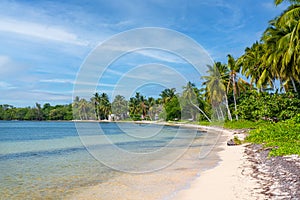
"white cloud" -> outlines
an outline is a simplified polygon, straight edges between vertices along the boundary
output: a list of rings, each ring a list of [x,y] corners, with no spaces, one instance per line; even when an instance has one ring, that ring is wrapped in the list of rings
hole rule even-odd
[[[10,79],[22,76],[23,74],[24,76],[24,71],[30,66],[23,64],[21,64],[13,60],[8,56],[4,55],[0,55],[0,79]],[[13,77],[10,76],[14,75],[13,76]]]
[[[1,68],[10,61],[9,57],[7,56],[0,55],[0,66]]]
[[[17,88],[12,85],[12,84],[2,81],[0,81],[0,89],[2,89],[7,90]]]
[[[40,80],[40,82],[49,83],[67,83],[74,84],[74,80],[68,79],[43,79],[45,80]]]
[[[171,63],[186,63],[185,61],[176,55],[172,55],[172,53],[170,53],[165,50],[158,49],[152,50],[147,49],[145,50],[139,50],[135,52],[145,56],[159,60],[164,61]]]
[[[79,40],[78,36],[59,27],[52,26],[30,22],[12,19],[6,18],[2,18],[0,22],[0,31],[4,32],[8,32],[35,37],[42,39],[55,41],[72,44],[77,45],[84,46],[88,45],[88,42],[80,39]]]

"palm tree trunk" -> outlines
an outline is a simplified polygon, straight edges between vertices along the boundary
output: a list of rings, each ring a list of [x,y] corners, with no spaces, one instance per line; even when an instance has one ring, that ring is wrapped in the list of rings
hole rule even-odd
[[[221,118],[222,122],[225,118],[224,119],[224,114],[220,105],[219,108],[221,116]]]
[[[232,117],[231,114],[228,103],[227,95],[225,93],[225,103],[228,113],[228,118],[231,122],[232,121]]]
[[[211,122],[210,118],[205,114],[205,112],[196,105],[191,101],[190,101],[192,105],[200,111],[206,118],[209,122]]]
[[[295,93],[298,93],[297,90],[294,80],[291,76],[290,78],[292,83]]]
[[[219,122],[220,120],[220,116],[219,111],[220,110],[216,109],[216,111],[217,117]]]
[[[233,86],[233,94],[234,102],[235,110],[236,114],[235,112],[236,120],[238,120],[237,110],[236,95],[236,87],[235,80],[235,76],[232,76]]]
[[[237,106],[235,94],[233,94],[234,101],[235,111],[236,120],[238,120],[237,110]],[[233,91],[233,93],[234,93],[234,92]]]

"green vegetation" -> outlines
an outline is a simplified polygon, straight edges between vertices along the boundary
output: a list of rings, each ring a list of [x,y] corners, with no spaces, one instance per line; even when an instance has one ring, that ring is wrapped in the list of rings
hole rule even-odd
[[[300,100],[295,94],[291,93],[280,93],[282,94],[277,93],[271,94],[264,92],[259,93],[255,91],[251,91],[244,94],[240,97],[237,111],[235,113],[239,115],[242,119],[254,121],[264,119],[266,120],[277,121],[288,119],[294,117],[298,113],[300,113]]]
[[[260,126],[256,129],[251,131],[249,136],[246,139],[246,141],[254,143],[262,144],[266,147],[271,147],[270,156],[278,156],[296,154],[300,155],[300,114],[299,114],[292,119],[276,123],[272,123],[264,126]]]
[[[234,144],[238,145],[242,144],[242,141],[236,136],[235,135],[233,139],[234,143]]]
[[[251,121],[245,120],[241,119],[243,120],[233,121],[226,121],[224,124],[224,128],[233,129],[255,129],[255,128],[269,124],[271,123],[268,121],[261,120],[259,121]]]
[[[4,104],[6,105],[0,105],[0,120],[53,120],[71,120],[73,116],[72,109],[72,104],[66,105],[60,105],[52,106],[48,103],[44,104],[42,108],[40,104],[36,103],[35,107],[17,108],[15,107],[10,105]]]

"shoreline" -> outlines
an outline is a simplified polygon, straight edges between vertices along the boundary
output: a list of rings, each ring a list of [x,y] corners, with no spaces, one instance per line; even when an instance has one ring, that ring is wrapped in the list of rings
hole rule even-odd
[[[186,180],[185,184],[177,188],[171,193],[163,196],[163,199],[178,200],[190,200],[202,198],[205,199],[263,199],[263,195],[254,190],[259,187],[256,179],[251,177],[250,174],[246,175],[245,176],[244,169],[251,166],[251,162],[247,161],[247,156],[245,153],[245,145],[231,146],[227,146],[227,141],[233,138],[234,135],[243,138],[245,134],[236,134],[236,130],[229,130],[218,127],[214,127],[192,124],[160,122],[144,121],[130,121],[127,123],[148,124],[153,124],[171,126],[177,126],[185,128],[192,128],[207,132],[214,132],[218,131],[221,132],[222,141],[217,144],[212,151],[213,153],[209,152],[209,154],[214,154],[215,160],[216,163],[207,168],[202,168],[199,166],[197,173],[192,176],[189,180]],[[74,196],[69,199],[96,199],[95,196],[100,196],[99,184],[90,188],[87,188]]]
[[[246,172],[252,165],[252,163],[248,161],[248,156],[245,152],[247,144],[241,145],[232,146],[228,146],[224,142],[221,147],[224,147],[217,154],[221,161],[213,168],[203,171],[202,172],[199,177],[192,181],[189,188],[182,190],[177,193],[172,200],[193,200],[204,199],[217,200],[221,199],[230,200],[238,200],[243,199],[248,200],[261,199],[265,199],[264,195],[263,195],[257,190],[260,186],[256,179],[251,176],[251,174]],[[234,133],[233,131],[225,131],[229,140]]]

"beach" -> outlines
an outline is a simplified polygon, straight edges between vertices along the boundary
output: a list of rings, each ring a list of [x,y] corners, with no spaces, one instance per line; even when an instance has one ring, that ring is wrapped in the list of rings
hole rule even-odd
[[[269,157],[270,148],[265,148],[261,145],[255,144],[247,144],[231,146],[228,146],[225,141],[221,146],[222,150],[217,153],[218,156],[221,160],[216,167],[202,172],[199,177],[192,181],[189,188],[179,191],[173,199],[173,200],[177,200],[220,199],[236,200],[241,199],[246,200],[263,199],[287,199],[300,200],[300,155],[294,155]],[[228,140],[236,136],[242,139],[245,137],[245,131],[224,130],[223,133]]]
[[[257,180],[251,177],[249,173],[245,172],[250,169],[251,163],[247,160],[247,156],[245,153],[245,145],[233,146],[228,146],[224,142],[223,148],[218,154],[221,160],[215,168],[204,171],[198,178],[191,183],[191,187],[185,190],[180,191],[173,200],[185,200],[208,199],[226,199],[230,200],[235,199],[243,199],[247,200],[254,199],[264,199],[263,195],[256,193],[258,191],[254,189],[259,187]],[[223,131],[231,138],[232,132],[228,131]]]
[[[183,126],[187,128],[197,128],[203,130],[210,131],[221,132],[218,142],[214,148],[204,159],[210,160],[210,165],[202,165],[201,159],[196,156],[199,149],[195,148],[191,148],[185,156],[168,168],[160,171],[147,174],[136,175],[128,174],[124,174],[116,180],[112,180],[106,183],[87,188],[75,194],[69,199],[161,199],[183,200],[204,199],[263,199],[263,195],[259,194],[257,189],[255,190],[259,185],[256,179],[250,176],[251,163],[249,162],[245,153],[245,145],[233,146],[227,146],[227,141],[234,137],[234,131],[224,130],[220,128],[203,126],[188,124],[167,124],[174,126]],[[113,190],[107,191],[108,188],[116,188]],[[190,168],[192,162],[195,168]],[[159,184],[163,181],[164,185]]]

